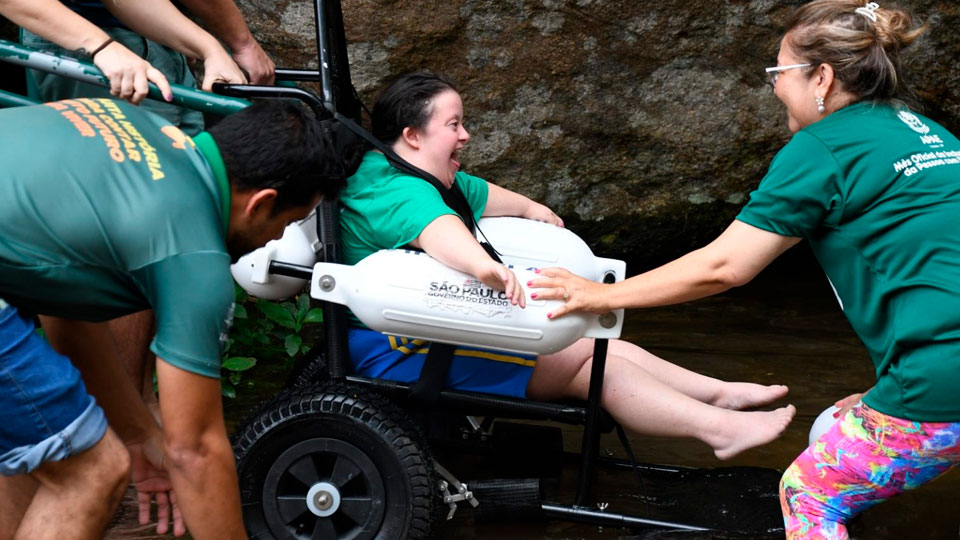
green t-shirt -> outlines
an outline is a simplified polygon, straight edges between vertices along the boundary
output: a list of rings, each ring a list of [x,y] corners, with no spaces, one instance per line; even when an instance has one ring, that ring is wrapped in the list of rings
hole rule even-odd
[[[343,262],[351,265],[380,250],[402,248],[417,238],[426,226],[441,215],[458,215],[444,203],[441,195],[433,185],[423,179],[409,175],[391,166],[384,155],[377,151],[368,151],[360,166],[341,193],[340,238]],[[459,171],[455,177],[455,182],[463,192],[476,220],[480,218],[487,203],[488,189],[486,181]],[[351,323],[356,326],[365,326],[350,312]]]
[[[960,238],[960,141],[940,125],[908,110],[880,104],[860,103],[845,108],[799,131],[774,159],[768,172],[737,219],[747,224],[782,235],[807,239],[834,288],[846,316],[870,353],[878,381],[864,402],[883,413],[916,421],[960,421]]]
[[[411,176],[391,166],[383,154],[376,151],[370,151],[364,157],[360,166],[340,195],[341,205],[340,227],[341,233],[342,259],[345,264],[355,264],[378,250],[401,248],[415,240],[427,225],[440,216],[457,213],[444,203],[441,195],[433,185],[422,179]],[[458,171],[454,180],[463,192],[476,219],[480,218],[486,205],[488,193],[488,186],[485,180]]]
[[[188,371],[211,377],[219,376],[220,343],[227,330],[232,311],[233,289],[225,243],[230,193],[223,164],[212,138],[205,134],[198,135],[196,144],[163,119],[123,102],[104,99],[79,99],[0,111],[0,164],[0,288],[0,297],[31,312],[97,322],[152,307],[155,313],[158,333],[150,348],[162,359]]]

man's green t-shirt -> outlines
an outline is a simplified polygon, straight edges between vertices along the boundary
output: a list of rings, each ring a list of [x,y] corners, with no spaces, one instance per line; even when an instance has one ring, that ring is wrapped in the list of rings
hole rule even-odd
[[[402,248],[417,238],[426,226],[442,215],[457,214],[443,202],[442,196],[433,185],[422,179],[411,176],[391,166],[383,154],[376,151],[370,151],[365,155],[361,164],[340,195],[341,203],[340,227],[341,233],[342,259],[345,264],[355,264],[378,250]],[[454,180],[464,194],[475,218],[479,219],[485,209],[488,193],[487,181],[458,171]]]
[[[960,421],[960,192],[960,141],[943,127],[911,111],[882,104],[860,103],[845,108],[799,131],[773,160],[768,172],[737,219],[747,224],[782,235],[807,239],[834,288],[846,316],[868,350],[875,367],[877,383],[864,402],[885,414],[917,421]]]
[[[233,288],[225,242],[230,193],[222,160],[209,134],[200,134],[195,142],[157,116],[123,102],[106,99],[79,99],[0,111],[0,160],[4,165],[0,177],[0,297],[20,308],[37,313],[98,322],[151,307],[155,313],[158,333],[150,348],[163,360],[189,371],[211,377],[219,376],[220,346],[232,315]]]

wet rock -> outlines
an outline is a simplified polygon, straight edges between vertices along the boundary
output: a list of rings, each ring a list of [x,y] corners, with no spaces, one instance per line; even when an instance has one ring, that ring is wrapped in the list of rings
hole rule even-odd
[[[651,263],[667,259],[712,239],[730,222],[758,182],[776,151],[789,139],[783,108],[767,87],[763,68],[774,64],[781,26],[788,13],[802,0],[741,0],[737,1],[671,0],[648,2],[616,0],[342,0],[354,83],[368,106],[383,87],[404,72],[427,69],[453,77],[463,94],[472,140],[462,156],[466,170],[549,204],[599,251]],[[927,114],[960,133],[960,70],[954,69],[960,44],[960,4],[935,0],[901,0],[929,24],[929,31],[910,51],[904,65]],[[237,0],[256,36],[282,67],[316,66],[313,2],[305,0]]]

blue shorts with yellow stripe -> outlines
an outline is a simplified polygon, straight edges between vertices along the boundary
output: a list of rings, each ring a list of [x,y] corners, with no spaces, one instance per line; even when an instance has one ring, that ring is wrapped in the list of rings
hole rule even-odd
[[[449,388],[517,397],[525,397],[526,388],[536,362],[537,356],[464,346],[456,348],[444,387]],[[365,328],[350,328],[348,335],[350,359],[356,374],[367,377],[410,383],[418,379],[431,343],[424,340],[387,335]]]

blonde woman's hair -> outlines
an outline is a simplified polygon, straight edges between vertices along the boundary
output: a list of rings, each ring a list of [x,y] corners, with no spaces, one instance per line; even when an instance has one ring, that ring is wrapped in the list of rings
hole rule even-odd
[[[794,54],[804,61],[814,65],[829,64],[844,89],[856,96],[856,101],[874,100],[889,101],[908,97],[910,92],[901,75],[901,51],[912,43],[926,30],[926,26],[915,27],[913,18],[907,11],[894,7],[867,6],[864,0],[815,0],[798,8],[787,21],[787,41]],[[875,16],[875,20],[864,12],[870,12]]]

